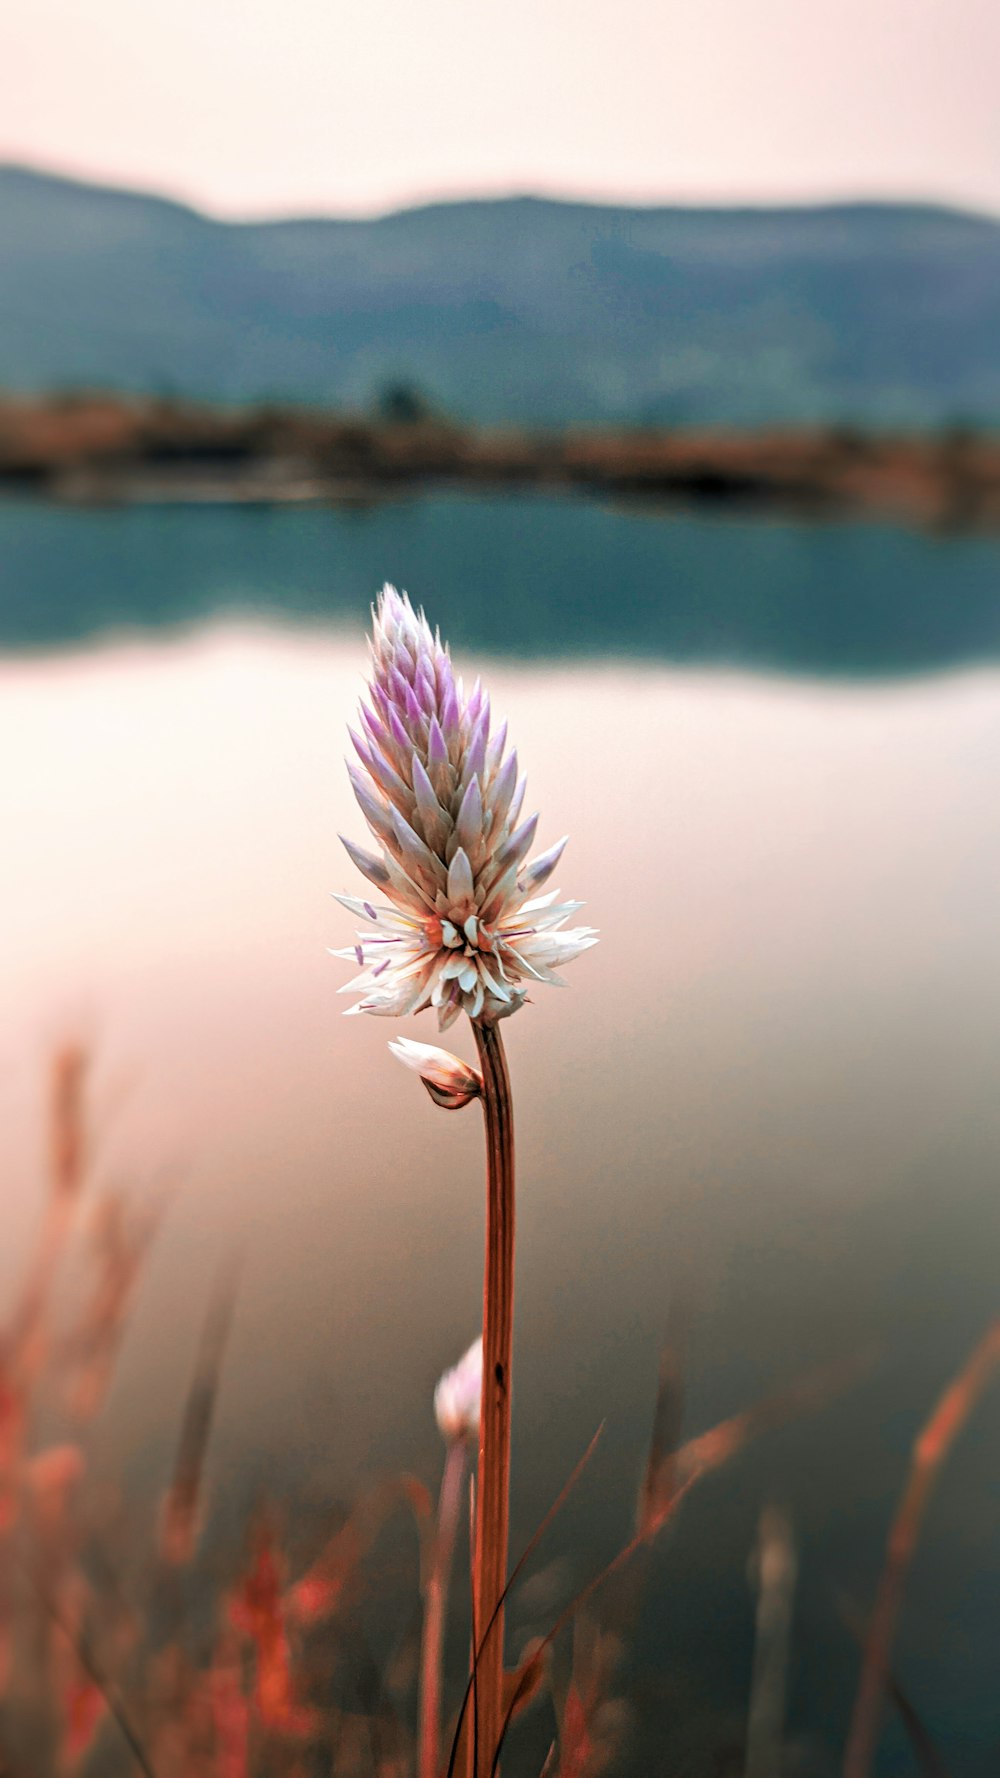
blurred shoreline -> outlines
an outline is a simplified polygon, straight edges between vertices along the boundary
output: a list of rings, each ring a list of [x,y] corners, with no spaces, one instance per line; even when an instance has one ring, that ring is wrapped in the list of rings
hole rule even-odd
[[[175,504],[368,506],[420,487],[565,491],[703,508],[738,507],[824,519],[869,514],[931,530],[1000,531],[1000,436],[965,428],[910,434],[874,432],[845,426],[803,429],[630,431],[580,428],[558,432],[470,429],[432,415],[404,421],[280,405],[227,409],[173,400],[98,393],[0,398],[0,489],[58,502],[97,506]]]

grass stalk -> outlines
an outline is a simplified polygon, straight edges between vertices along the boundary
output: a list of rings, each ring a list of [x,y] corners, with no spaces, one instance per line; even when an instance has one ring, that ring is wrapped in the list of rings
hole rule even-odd
[[[946,1388],[920,1432],[914,1446],[907,1481],[888,1535],[885,1561],[868,1627],[861,1673],[844,1759],[843,1778],[868,1778],[876,1751],[884,1697],[890,1680],[890,1655],[904,1589],[924,1516],[935,1483],[954,1442],[982,1394],[1000,1366],[1000,1319],[992,1323],[957,1375]]]
[[[463,1437],[449,1442],[441,1485],[430,1567],[426,1582],[422,1633],[418,1778],[438,1778],[439,1767],[443,1644],[449,1585],[465,1468],[466,1442]]]
[[[745,1778],[775,1778],[782,1771],[787,1688],[794,1596],[797,1574],[797,1559],[791,1521],[780,1508],[766,1506],[760,1518],[756,1563],[758,1596],[746,1747]]]

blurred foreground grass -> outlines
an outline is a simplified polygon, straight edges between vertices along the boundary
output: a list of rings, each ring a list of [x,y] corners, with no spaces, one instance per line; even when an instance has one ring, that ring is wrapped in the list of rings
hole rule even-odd
[[[70,1042],[55,1053],[50,1068],[47,1185],[40,1229],[0,1336],[0,1778],[67,1778],[140,1772],[151,1778],[409,1778],[418,1771],[417,1698],[422,1615],[435,1567],[435,1506],[426,1483],[410,1474],[387,1479],[348,1508],[335,1504],[293,1538],[273,1501],[259,1504],[231,1557],[204,1544],[208,1446],[238,1282],[237,1259],[220,1276],[206,1315],[170,1473],[157,1508],[140,1524],[119,1490],[91,1482],[90,1459],[132,1307],[167,1199],[98,1185],[89,1136],[87,1051]],[[664,1350],[649,1454],[638,1492],[633,1536],[612,1563],[555,1611],[551,1629],[525,1646],[507,1682],[507,1727],[534,1705],[544,1763],[524,1744],[505,1755],[505,1770],[563,1778],[595,1778],[627,1757],[629,1721],[624,1666],[639,1617],[650,1547],[695,1485],[759,1434],[822,1405],[859,1374],[856,1361],[811,1376],[693,1439],[682,1439],[683,1372],[679,1329]],[[892,1700],[924,1778],[943,1778],[947,1768],[936,1742],[890,1668],[892,1639],[922,1518],[941,1464],[1000,1362],[999,1322],[991,1327],[935,1407],[917,1440],[869,1621],[845,1600],[842,1611],[863,1650],[858,1696],[846,1739],[845,1778],[866,1778],[873,1767],[883,1702]],[[796,1572],[795,1532],[782,1512],[766,1508],[752,1569],[757,1596],[755,1656],[744,1743],[721,1754],[715,1772],[768,1778],[814,1769],[785,1741],[785,1700]],[[441,1678],[448,1709],[439,1771],[466,1775],[475,1739],[475,1688],[468,1664]],[[516,1584],[597,1446],[599,1432],[513,1569]],[[396,1515],[407,1529],[403,1563],[379,1565],[377,1546]],[[374,1587],[383,1588],[380,1636],[369,1643],[364,1607]],[[457,1587],[452,1618],[468,1613],[466,1585]]]

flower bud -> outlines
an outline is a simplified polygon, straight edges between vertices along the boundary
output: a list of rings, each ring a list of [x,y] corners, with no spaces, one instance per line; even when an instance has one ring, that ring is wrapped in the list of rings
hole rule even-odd
[[[454,1368],[444,1373],[436,1386],[434,1394],[434,1409],[439,1428],[446,1441],[450,1443],[465,1437],[476,1437],[479,1431],[482,1386],[483,1344],[481,1336],[470,1347]]]
[[[452,1054],[438,1047],[401,1037],[389,1042],[389,1049],[403,1064],[419,1074],[428,1092],[435,1103],[446,1109],[460,1109],[480,1095],[482,1090],[482,1078],[478,1070]]]

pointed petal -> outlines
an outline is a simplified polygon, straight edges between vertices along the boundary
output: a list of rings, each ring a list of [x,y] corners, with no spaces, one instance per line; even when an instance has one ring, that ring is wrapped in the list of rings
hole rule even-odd
[[[508,726],[505,718],[488,744],[486,765],[488,776],[492,779],[500,766],[507,739]]]
[[[568,834],[527,865],[521,876],[521,886],[528,895],[547,880],[559,862],[568,840]]]
[[[485,885],[488,895],[492,892],[497,882],[513,868],[516,872],[523,858],[533,843],[537,827],[538,818],[537,814],[528,818],[498,849],[493,856],[486,874]],[[489,919],[484,906],[483,917]]]
[[[453,839],[469,858],[470,862],[477,857],[482,848],[483,838],[483,811],[479,777],[473,775],[464,794],[456,821]]]
[[[445,868],[441,860],[434,854],[401,814],[394,811],[393,827],[399,853],[408,876],[424,883],[429,892],[433,893],[446,882]]]
[[[412,807],[413,797],[408,785],[386,760],[382,754],[372,749],[368,769],[373,779],[405,816]]]
[[[487,805],[491,821],[491,835],[495,838],[499,835],[508,815],[517,780],[518,766],[516,749],[508,757],[501,767],[494,780],[487,799]]]
[[[471,867],[467,854],[460,847],[449,864],[447,875],[447,891],[449,899],[452,903],[462,903],[472,900],[474,887]]]
[[[387,845],[394,845],[393,829],[388,805],[379,800],[374,790],[365,780],[361,772],[349,762],[347,768],[357,802],[370,828],[377,838]]]
[[[375,921],[379,920],[379,913],[370,903],[359,898],[343,894],[335,893],[334,898],[350,912],[354,913],[356,917],[363,917],[368,920]]]
[[[485,724],[481,718],[473,730],[467,745],[462,764],[461,783],[466,787],[474,775],[482,779],[485,772],[486,745]]]
[[[460,1001],[456,999],[454,1002],[446,1002],[438,1008],[438,1025],[440,1032],[448,1029],[457,1019],[462,1009]]]
[[[352,861],[365,877],[380,888],[385,888],[389,882],[389,873],[382,859],[357,845],[345,835],[339,835],[340,839]]]
[[[526,790],[526,777],[523,773],[518,780],[512,800],[508,816],[508,822],[512,826],[517,822]]]
[[[400,907],[424,915],[434,911],[434,896],[431,891],[409,875],[391,854],[387,853],[385,859],[389,880],[387,892]]]
[[[513,899],[516,904],[517,881],[517,865],[513,862],[500,877],[496,878],[484,896],[480,911],[480,922],[493,927],[502,917]]]
[[[418,755],[412,754],[412,768],[413,788],[417,810],[427,843],[437,854],[442,854],[452,829],[452,819],[439,802],[433,785]]]

